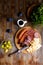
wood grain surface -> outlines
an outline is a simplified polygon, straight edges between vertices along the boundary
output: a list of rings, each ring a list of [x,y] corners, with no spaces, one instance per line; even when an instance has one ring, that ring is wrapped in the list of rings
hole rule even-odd
[[[6,21],[6,18],[9,17],[14,17],[12,18],[16,19],[17,22],[17,19],[21,18],[17,16],[17,14],[20,10],[23,14],[23,16],[21,17],[23,20],[27,20],[25,14],[27,7],[31,5],[30,4],[38,2],[42,2],[43,0],[0,0],[0,40],[4,40],[5,38],[6,29],[9,28],[13,31],[9,34],[14,37],[15,34],[19,28],[17,25],[16,23],[15,25],[15,21],[11,22],[10,23]],[[42,47],[38,50],[32,54],[28,54],[30,53],[26,54],[21,53],[19,54],[15,54],[10,57],[6,56],[8,55],[4,55],[1,53],[1,49],[0,52],[0,65],[43,65],[43,41],[42,43]],[[43,28],[39,26],[37,27],[36,28],[40,31],[42,38],[42,42],[43,40]],[[15,49],[14,47],[13,51]],[[28,25],[27,23],[26,26]]]

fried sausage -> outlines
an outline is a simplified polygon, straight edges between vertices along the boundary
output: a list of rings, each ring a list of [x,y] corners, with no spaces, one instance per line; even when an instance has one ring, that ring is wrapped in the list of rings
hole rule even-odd
[[[27,36],[28,36],[27,32],[25,33],[24,34],[20,40],[20,43],[22,43],[26,37]]]
[[[19,39],[21,39],[21,38],[24,34],[25,33],[29,30],[29,28],[25,28],[21,33],[19,36]]]
[[[19,33],[18,31],[17,38],[18,38],[21,33],[25,28],[21,30],[20,31]]]

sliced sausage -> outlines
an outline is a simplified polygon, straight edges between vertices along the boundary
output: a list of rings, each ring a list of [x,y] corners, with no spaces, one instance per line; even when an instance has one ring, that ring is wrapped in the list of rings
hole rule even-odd
[[[27,36],[29,35],[26,33],[25,33],[20,40],[20,43],[22,43],[26,37]]]
[[[17,34],[17,39],[21,33],[25,28],[24,28]]]
[[[21,38],[24,34],[25,33],[28,31],[28,28],[25,28],[21,33],[19,36],[19,39],[21,39]]]

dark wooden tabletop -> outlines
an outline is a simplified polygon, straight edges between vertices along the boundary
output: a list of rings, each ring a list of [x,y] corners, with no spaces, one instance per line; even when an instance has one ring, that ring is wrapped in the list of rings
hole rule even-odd
[[[13,35],[14,36],[17,31],[19,28],[16,23],[19,18],[20,20],[20,18],[24,20],[27,20],[26,16],[26,12],[27,8],[28,7],[32,4],[38,2],[36,3],[41,2],[43,1],[43,0],[31,0],[33,1],[29,0],[0,0],[0,40],[4,41],[2,40],[6,39],[7,36],[5,36],[6,32],[7,27],[8,28],[12,30],[12,32],[8,35],[11,35],[11,39]],[[13,55],[10,57],[6,56],[8,55],[3,55],[0,50],[0,65],[43,65],[43,45],[42,43],[42,47],[36,52],[32,54],[24,54],[22,53]],[[40,32],[42,36],[43,39],[43,28],[39,26],[40,27],[36,27]],[[15,20],[11,22],[7,22],[7,18],[12,18]],[[18,16],[19,11],[20,12],[22,12],[22,16]],[[28,25],[27,23],[26,26]]]

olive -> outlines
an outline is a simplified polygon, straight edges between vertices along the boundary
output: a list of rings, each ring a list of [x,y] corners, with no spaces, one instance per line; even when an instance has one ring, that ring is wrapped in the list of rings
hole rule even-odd
[[[11,47],[13,46],[9,46],[9,49],[13,48]]]
[[[2,48],[4,48],[4,45],[2,45]]]
[[[6,49],[5,52],[6,54],[8,51],[8,49]]]

